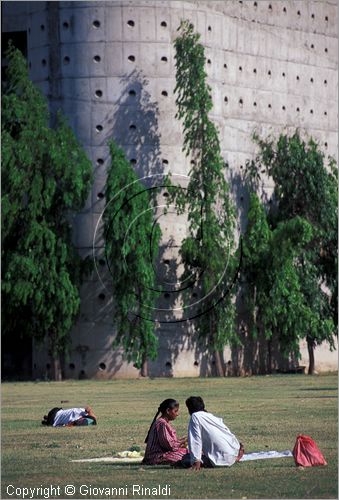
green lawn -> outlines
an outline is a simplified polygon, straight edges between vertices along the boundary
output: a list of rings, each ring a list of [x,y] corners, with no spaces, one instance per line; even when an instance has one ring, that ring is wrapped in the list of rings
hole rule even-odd
[[[324,375],[311,377],[300,375],[287,375],[244,378],[166,379],[119,381],[82,381],[22,383],[3,383],[2,388],[2,498],[23,498],[22,493],[28,493],[27,498],[112,498],[249,498],[337,498],[337,375]],[[232,467],[198,471],[173,469],[169,467],[143,467],[139,465],[115,465],[107,463],[71,463],[70,459],[109,456],[112,452],[124,450],[135,444],[144,447],[144,438],[159,403],[165,398],[173,397],[181,401],[181,414],[174,424],[179,435],[185,435],[189,416],[183,402],[189,395],[201,395],[204,399],[208,410],[223,418],[226,424],[244,444],[247,452],[265,450],[279,450],[292,449],[299,433],[308,434],[315,440],[328,462],[328,466],[303,469],[297,468],[291,458],[256,461],[237,464]],[[40,424],[42,416],[53,406],[82,406],[87,403],[91,405],[98,417],[98,426],[85,428],[46,428]],[[170,496],[132,494],[132,484],[147,487],[170,486]],[[121,495],[104,495],[94,488],[121,488]],[[70,484],[75,486],[75,496],[67,496],[63,489]],[[39,488],[48,488],[32,495],[22,488]]]

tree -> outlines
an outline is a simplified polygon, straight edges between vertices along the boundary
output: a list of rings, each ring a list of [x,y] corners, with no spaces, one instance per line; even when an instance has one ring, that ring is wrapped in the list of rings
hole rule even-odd
[[[191,157],[193,165],[189,173],[190,178],[187,190],[172,190],[172,197],[175,201],[178,213],[188,212],[189,235],[183,242],[180,253],[185,267],[184,279],[190,276],[203,301],[195,320],[195,325],[200,341],[213,353],[218,376],[223,374],[221,352],[225,345],[236,341],[234,318],[235,312],[231,294],[224,292],[230,287],[234,263],[231,257],[234,245],[233,236],[235,221],[234,209],[229,196],[229,187],[225,179],[226,167],[222,158],[217,129],[208,116],[212,108],[211,90],[206,80],[204,47],[199,43],[200,34],[194,33],[193,25],[184,20],[179,27],[180,35],[175,39],[176,79],[176,102],[178,111],[176,117],[182,121],[184,134],[183,151]],[[230,257],[227,272],[224,272],[228,257]],[[184,300],[189,301],[190,289]],[[218,300],[225,294],[223,301]]]
[[[26,61],[19,51],[10,46],[7,53],[8,65],[2,100],[2,257],[3,279],[2,285],[3,297],[3,334],[7,335],[18,330],[22,336],[30,335],[40,342],[47,338],[54,365],[54,376],[60,378],[59,356],[67,350],[69,332],[78,313],[80,301],[78,289],[85,266],[78,255],[71,241],[71,215],[83,206],[89,192],[92,176],[91,164],[64,119],[59,114],[55,128],[49,127],[49,116],[46,100],[29,79]]]
[[[299,218],[311,225],[312,237],[289,264],[289,271],[294,273],[304,305],[305,316],[301,315],[299,319],[303,318],[304,337],[307,341],[310,359],[309,374],[314,373],[314,347],[324,341],[328,342],[331,349],[334,347],[333,336],[336,332],[335,328],[337,312],[335,296],[337,289],[337,188],[337,171],[334,160],[330,159],[328,171],[324,163],[324,155],[315,141],[311,138],[306,144],[297,132],[292,136],[281,135],[276,143],[272,140],[263,140],[256,136],[254,137],[260,148],[257,158],[247,166],[252,179],[260,180],[260,171],[271,177],[275,184],[273,197],[274,201],[269,212],[269,226],[274,230],[282,223],[288,224]],[[294,331],[296,346],[296,340],[301,331],[296,327]],[[292,315],[297,320],[299,315]],[[293,344],[293,338],[289,342]]]
[[[154,223],[152,206],[153,202],[152,191],[146,189],[138,179],[132,167],[126,159],[122,150],[112,141],[110,143],[111,165],[109,169],[106,184],[106,205],[104,213],[105,239],[106,258],[113,278],[112,283],[114,303],[114,323],[117,331],[114,347],[122,346],[125,358],[139,368],[143,376],[147,376],[147,359],[156,360],[158,342],[155,332],[155,324],[152,320],[152,311],[156,300],[154,261],[159,244],[161,233],[159,225]]]

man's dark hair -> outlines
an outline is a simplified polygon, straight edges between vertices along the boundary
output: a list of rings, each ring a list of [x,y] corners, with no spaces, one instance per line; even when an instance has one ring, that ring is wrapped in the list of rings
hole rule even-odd
[[[192,414],[199,411],[205,411],[205,406],[204,402],[202,398],[198,396],[190,396],[186,401],[186,405],[190,414]]]

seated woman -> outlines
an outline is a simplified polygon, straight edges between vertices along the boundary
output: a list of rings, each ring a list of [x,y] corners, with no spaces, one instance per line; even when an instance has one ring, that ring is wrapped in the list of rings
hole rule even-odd
[[[73,408],[66,410],[61,409],[63,408],[54,408],[46,415],[43,417],[42,424],[56,427],[59,426],[66,426],[89,425],[96,425],[96,417],[93,412],[92,408],[89,405],[84,408]]]
[[[142,463],[146,465],[167,464],[173,465],[181,461],[188,451],[186,447],[187,442],[187,438],[178,439],[175,431],[170,422],[176,419],[179,414],[179,403],[173,399],[165,399],[160,405],[151,425],[145,440],[147,444],[144,458]],[[157,418],[160,413],[161,417]]]

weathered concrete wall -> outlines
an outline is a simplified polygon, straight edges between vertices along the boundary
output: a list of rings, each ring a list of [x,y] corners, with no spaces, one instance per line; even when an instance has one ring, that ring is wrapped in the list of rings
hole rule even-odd
[[[314,137],[326,153],[337,156],[337,5],[335,1],[214,1],[196,2],[136,0],[132,1],[84,2],[27,2],[28,53],[31,76],[49,99],[52,111],[62,107],[92,162],[96,180],[85,208],[74,220],[74,240],[83,255],[95,254],[99,259],[104,254],[100,231],[94,236],[105,202],[103,195],[107,165],[109,160],[107,140],[112,137],[122,146],[140,176],[153,176],[170,171],[187,175],[191,162],[181,153],[182,136],[180,124],[175,119],[175,71],[173,42],[181,19],[188,18],[193,22],[206,48],[207,71],[212,89],[214,106],[211,116],[219,128],[223,157],[230,165],[232,192],[240,212],[239,231],[245,225],[246,200],[241,184],[244,163],[256,153],[251,134],[255,131],[264,136],[293,130],[297,127],[305,133]],[[110,350],[114,333],[112,327],[112,298],[94,272],[82,289],[82,302],[80,318],[73,332],[71,358],[65,368],[65,376],[90,377],[137,376],[137,369],[123,363],[119,354]],[[192,338],[184,338],[187,325],[163,324],[159,329],[160,353],[158,361],[150,364],[151,375],[188,376],[208,373],[207,360],[194,346]],[[163,232],[160,274],[168,272],[166,260],[172,265],[185,232],[184,220],[169,214],[161,218]],[[49,363],[40,355],[35,359],[36,375]],[[326,369],[336,369],[337,360],[326,354]],[[170,309],[171,303],[165,295],[158,306]],[[101,260],[98,266],[100,276],[106,275],[105,261]],[[224,360],[235,360],[227,349]],[[270,192],[272,185],[266,179],[264,187]],[[253,349],[253,357],[257,359],[260,354]]]

